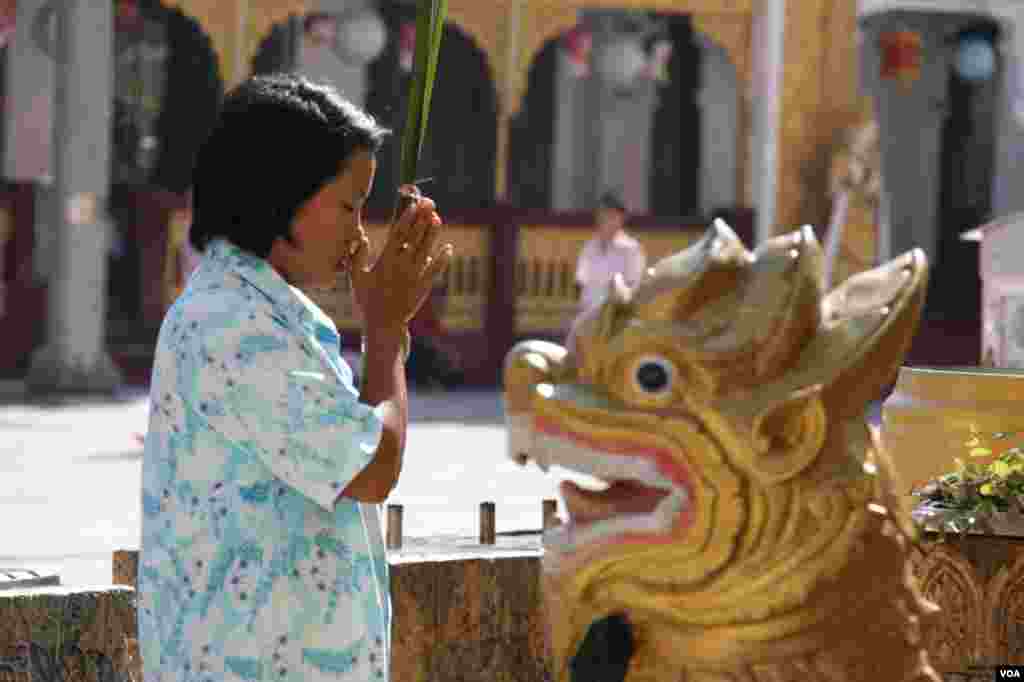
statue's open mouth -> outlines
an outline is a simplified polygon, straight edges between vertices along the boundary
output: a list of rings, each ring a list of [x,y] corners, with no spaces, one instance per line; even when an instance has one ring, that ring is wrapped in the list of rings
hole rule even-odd
[[[522,466],[533,460],[545,472],[552,465],[599,479],[607,486],[601,490],[587,489],[570,480],[562,481],[560,488],[569,516],[569,523],[545,531],[544,543],[548,548],[568,552],[580,547],[634,534],[647,537],[671,531],[690,504],[692,486],[689,476],[667,451],[641,442],[609,442],[597,440],[570,429],[558,421],[538,416],[524,417],[509,422],[511,454]]]

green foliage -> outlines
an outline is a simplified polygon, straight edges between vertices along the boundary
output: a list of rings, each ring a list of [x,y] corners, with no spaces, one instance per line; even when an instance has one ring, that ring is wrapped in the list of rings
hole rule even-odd
[[[402,136],[399,180],[401,184],[414,184],[423,143],[426,136],[432,92],[436,76],[440,46],[447,13],[447,0],[419,0],[417,9],[416,40],[412,81],[409,92],[407,121]]]
[[[924,523],[938,526],[940,531],[965,533],[973,529],[990,532],[993,515],[1006,513],[1024,516],[1024,449],[1014,445],[984,465],[955,457],[956,470],[938,478],[911,493],[933,512]],[[972,457],[989,457],[993,452],[986,448],[973,447],[970,452]],[[1003,437],[1009,434],[998,434]]]

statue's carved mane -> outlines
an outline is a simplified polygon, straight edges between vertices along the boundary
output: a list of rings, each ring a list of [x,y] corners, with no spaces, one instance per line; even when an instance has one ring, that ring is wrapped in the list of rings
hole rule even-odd
[[[752,253],[720,222],[695,247],[656,264],[635,289],[615,281],[605,301],[576,321],[567,349],[528,341],[511,352],[506,369],[506,397],[513,453],[574,467],[606,467],[612,492],[574,492],[566,498],[575,521],[548,545],[545,589],[557,675],[567,681],[592,625],[625,622],[631,645],[626,680],[936,680],[920,644],[920,629],[934,611],[917,593],[906,564],[913,534],[894,488],[892,465],[864,421],[865,406],[892,380],[916,327],[928,274],[919,250],[849,280],[829,294],[823,290],[821,252],[811,229],[770,240]],[[683,500],[686,504],[665,523],[660,502],[641,525],[623,515],[633,495]],[[644,362],[654,383],[669,388],[654,393],[636,377]],[[622,475],[645,480],[633,494],[620,494]],[[613,473],[643,469],[651,460],[669,481],[654,474]],[[640,530],[589,531],[613,526]]]

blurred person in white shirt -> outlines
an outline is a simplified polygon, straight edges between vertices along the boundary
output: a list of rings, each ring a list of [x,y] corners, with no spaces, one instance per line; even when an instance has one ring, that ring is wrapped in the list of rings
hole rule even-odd
[[[646,267],[646,255],[641,244],[624,230],[628,214],[622,201],[612,193],[606,192],[602,197],[595,215],[595,236],[586,242],[579,256],[575,280],[581,289],[580,308],[581,314],[604,299],[614,275],[621,274],[626,284],[632,287],[639,281]]]

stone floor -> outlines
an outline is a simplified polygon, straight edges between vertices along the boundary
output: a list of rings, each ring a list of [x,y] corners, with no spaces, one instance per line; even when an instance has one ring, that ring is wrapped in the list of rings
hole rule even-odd
[[[12,400],[0,406],[0,568],[32,568],[60,573],[63,584],[79,586],[110,583],[112,551],[137,548],[140,527],[139,488],[142,449],[134,434],[145,431],[148,405],[145,395],[126,393],[117,401],[60,400],[41,405]],[[507,459],[500,396],[495,392],[461,392],[412,395],[410,436],[402,479],[388,503],[404,505],[404,534],[411,537],[478,534],[479,502],[495,501],[497,532],[541,528],[543,498],[555,498],[559,474],[546,475],[533,466],[523,469]]]
[[[64,585],[98,585],[110,582],[112,551],[137,548],[140,527],[139,492],[142,447],[134,435],[146,431],[148,401],[143,393],[129,391],[112,401],[65,399],[30,404],[9,389],[0,391],[0,568],[31,568],[44,572],[59,572]],[[478,535],[479,502],[496,502],[496,528],[499,533],[541,528],[543,498],[557,498],[557,484],[565,477],[586,483],[589,479],[554,467],[547,475],[532,465],[523,469],[507,459],[500,395],[490,390],[411,395],[412,423],[402,479],[388,503],[404,505],[405,536]]]

